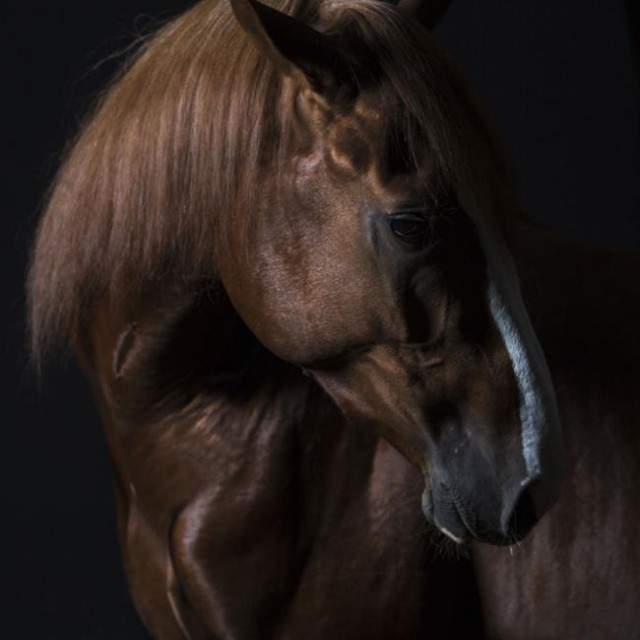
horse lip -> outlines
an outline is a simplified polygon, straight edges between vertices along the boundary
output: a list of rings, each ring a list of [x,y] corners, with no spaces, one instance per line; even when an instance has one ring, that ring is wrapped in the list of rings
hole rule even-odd
[[[470,526],[468,518],[448,486],[444,485],[446,489],[445,497],[440,500],[441,504],[449,507],[448,512],[456,519],[446,523],[440,522],[436,516],[432,490],[424,492],[422,498],[422,509],[425,516],[432,523],[447,537],[460,545],[474,541],[491,544],[497,546],[509,546],[517,543],[524,538],[528,531],[521,536],[517,535],[506,535],[498,531],[488,530],[479,531]]]
[[[472,539],[477,539],[478,537],[474,529],[470,525],[465,513],[458,501],[455,494],[448,485],[445,485],[447,491],[446,496],[449,505],[452,506],[459,522]]]
[[[518,543],[525,538],[530,529],[524,529],[520,531],[512,531],[506,534],[496,530],[484,530],[478,531],[470,526],[464,512],[456,500],[454,496],[452,501],[460,521],[469,535],[469,538],[475,541],[490,544],[496,546],[509,546]],[[447,535],[451,536],[448,531],[442,531]],[[439,528],[443,530],[443,526]]]
[[[457,504],[450,494],[448,500],[440,502],[450,507],[449,511],[454,514],[455,522],[442,523],[436,516],[435,509],[435,502],[433,498],[433,491],[430,489],[422,494],[422,509],[425,517],[441,531],[446,536],[458,544],[463,544],[477,538],[472,529],[468,526],[466,521]]]

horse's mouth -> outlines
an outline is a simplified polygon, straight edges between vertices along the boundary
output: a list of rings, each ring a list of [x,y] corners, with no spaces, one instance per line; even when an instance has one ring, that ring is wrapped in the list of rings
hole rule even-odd
[[[535,515],[528,504],[522,508],[520,513],[513,516],[511,525],[506,527],[506,531],[479,526],[477,521],[461,503],[452,490],[447,485],[440,485],[437,501],[434,497],[431,489],[424,491],[422,498],[422,507],[425,517],[446,536],[457,544],[462,545],[474,541],[486,543],[498,546],[509,546],[520,542],[528,533],[536,520]]]
[[[476,538],[476,536],[471,528],[466,524],[462,514],[456,505],[455,501],[447,490],[444,497],[438,501],[437,515],[436,512],[436,504],[434,499],[432,490],[428,489],[423,493],[422,500],[422,509],[425,517],[445,535],[456,543],[462,545]]]

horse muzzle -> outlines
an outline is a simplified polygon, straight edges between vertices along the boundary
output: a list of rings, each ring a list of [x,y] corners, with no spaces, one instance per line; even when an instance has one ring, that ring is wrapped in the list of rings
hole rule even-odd
[[[539,464],[540,472],[534,473],[527,469],[521,456],[508,448],[499,447],[490,453],[487,443],[464,433],[457,437],[453,448],[442,441],[437,445],[426,488],[422,497],[422,508],[426,518],[453,540],[459,543],[475,540],[496,545],[510,545],[523,539],[555,502],[560,491],[561,469],[555,462],[557,458],[546,461],[550,464]]]
[[[447,536],[459,544],[474,540],[500,546],[517,543],[524,538],[543,515],[537,509],[534,495],[529,489],[536,481],[524,481],[524,485],[498,507],[492,499],[488,506],[477,502],[472,505],[457,492],[456,488],[442,481],[438,481],[423,493],[422,502],[423,511],[428,520]]]

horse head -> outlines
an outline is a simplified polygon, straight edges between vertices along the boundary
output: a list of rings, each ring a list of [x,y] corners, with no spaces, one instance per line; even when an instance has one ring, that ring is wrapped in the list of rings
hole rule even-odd
[[[234,16],[253,45],[279,76],[280,95],[273,109],[286,114],[285,150],[273,155],[273,162],[263,159],[254,223],[240,234],[231,229],[218,257],[220,275],[233,305],[256,337],[277,356],[301,368],[316,380],[353,423],[375,430],[419,469],[424,478],[423,510],[427,518],[452,539],[508,544],[523,537],[557,497],[562,464],[560,424],[550,374],[524,306],[508,244],[509,221],[514,209],[498,153],[461,79],[430,38],[427,27],[435,19],[427,4],[332,3],[303,21],[251,0],[231,0]]]

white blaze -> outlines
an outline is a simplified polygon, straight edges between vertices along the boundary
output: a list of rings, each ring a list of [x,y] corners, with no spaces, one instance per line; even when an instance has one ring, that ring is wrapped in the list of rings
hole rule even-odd
[[[559,471],[562,441],[558,409],[550,374],[545,358],[526,311],[522,298],[514,267],[506,251],[495,242],[486,231],[480,235],[487,262],[487,273],[489,281],[488,296],[492,316],[510,357],[520,393],[520,417],[523,454],[529,478],[533,479],[548,474],[553,476]]]
[[[489,288],[489,296],[491,313],[501,335],[512,362],[521,398],[520,415],[522,434],[522,446],[528,474],[535,477],[541,474],[540,462],[541,436],[541,428],[545,421],[545,411],[539,386],[526,350],[524,340],[513,319],[495,282],[491,280]]]

